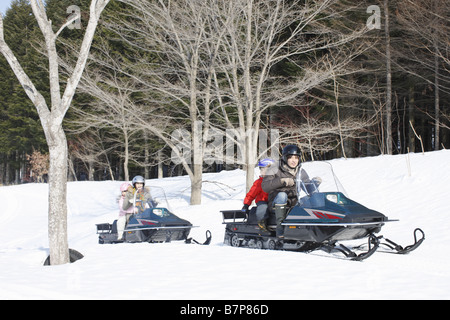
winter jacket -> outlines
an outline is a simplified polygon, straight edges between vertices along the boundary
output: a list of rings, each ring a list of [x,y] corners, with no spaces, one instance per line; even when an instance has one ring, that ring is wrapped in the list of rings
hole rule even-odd
[[[125,215],[134,213],[134,209],[132,205],[130,205],[129,204],[128,209],[125,210],[123,209],[124,205],[123,205],[125,198],[124,196],[121,196],[119,200],[119,216],[125,216]]]
[[[153,200],[152,199],[149,188],[145,187],[140,192],[134,189],[130,190],[126,193],[122,208],[123,210],[127,210],[131,207],[136,208],[138,213],[140,213],[144,211],[148,206],[148,202]]]
[[[298,200],[296,176],[300,168],[298,167],[294,169],[289,167],[281,159],[278,166],[271,166],[264,177],[261,185],[263,190],[268,193],[268,203],[270,211],[273,207],[273,201],[279,192],[285,192],[288,197],[288,201],[287,205],[291,207],[297,204]],[[291,178],[295,181],[293,186],[286,186],[286,184],[282,182],[282,178]],[[308,176],[305,171],[301,168],[300,178],[305,182],[309,180]]]
[[[261,184],[263,180],[263,176],[260,176],[253,184],[246,196],[244,200],[244,204],[250,206],[254,199],[256,204],[257,203],[261,201],[267,202],[268,200],[268,194],[262,190]]]

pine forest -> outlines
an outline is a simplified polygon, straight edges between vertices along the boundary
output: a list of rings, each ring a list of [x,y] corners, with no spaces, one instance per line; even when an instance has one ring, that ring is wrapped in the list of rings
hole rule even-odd
[[[311,161],[431,151],[450,148],[450,5],[444,0],[122,0],[111,0],[101,16],[83,75],[62,126],[67,136],[68,152],[67,174],[70,181],[89,180],[129,180],[138,173],[148,179],[188,174],[193,184],[201,182],[201,173],[240,168],[251,172],[258,160],[265,156],[276,156],[285,144],[296,144],[302,149],[302,161]],[[49,149],[38,114],[4,57],[0,56],[0,185],[46,181]],[[4,37],[25,71],[50,105],[49,64],[44,41],[28,0],[14,0],[3,16]],[[89,0],[45,0],[46,12],[56,31],[77,10],[81,16],[59,34],[57,45],[62,87],[75,67],[84,29],[89,21]],[[247,184],[255,179],[249,174]]]

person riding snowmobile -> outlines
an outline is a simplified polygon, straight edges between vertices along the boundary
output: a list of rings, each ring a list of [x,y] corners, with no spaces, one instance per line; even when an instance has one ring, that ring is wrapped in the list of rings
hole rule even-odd
[[[120,190],[121,194],[118,200],[119,210],[119,217],[117,220],[117,227],[118,239],[116,240],[121,241],[123,238],[123,234],[125,227],[127,224],[132,214],[134,214],[134,208],[130,205],[127,210],[123,210],[123,204],[124,202],[129,188],[132,188],[131,184],[127,182],[123,182],[120,187]]]
[[[260,177],[253,184],[246,196],[244,200],[244,205],[242,211],[248,213],[250,204],[254,201],[257,207],[256,212],[256,216],[258,225],[261,229],[266,230],[266,225],[268,202],[268,194],[262,190],[261,185],[264,176],[271,165],[275,164],[275,161],[269,158],[265,158],[258,162],[258,166],[260,170]]]
[[[268,193],[268,204],[270,212],[274,212],[276,217],[276,224],[277,222],[276,233],[277,237],[283,238],[284,229],[281,224],[285,218],[289,209],[297,204],[298,200],[298,196],[296,183],[296,179],[301,163],[300,159],[301,151],[296,145],[288,145],[283,148],[281,159],[278,166],[272,166],[268,171],[264,177],[261,185],[263,190]],[[305,171],[301,169],[300,178],[305,182],[310,182],[309,178]]]
[[[134,213],[142,213],[145,209],[149,208],[154,203],[150,193],[150,189],[145,187],[145,180],[142,176],[138,175],[133,178],[132,181],[133,188],[129,188],[124,200],[123,205],[123,210],[127,210],[132,205],[134,209]]]

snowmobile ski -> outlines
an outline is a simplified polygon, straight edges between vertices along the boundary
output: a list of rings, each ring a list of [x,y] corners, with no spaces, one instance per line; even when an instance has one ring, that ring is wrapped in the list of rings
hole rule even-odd
[[[198,244],[205,245],[209,245],[211,241],[212,237],[210,230],[207,230],[206,233],[206,240],[202,243],[199,242],[192,238],[187,238],[185,241],[185,243],[189,244],[193,242],[193,243]]]
[[[368,250],[361,253],[357,253],[357,251],[352,250],[342,244],[335,244],[331,246],[329,245],[325,245],[319,249],[328,251],[329,254],[333,251],[337,251],[341,253],[350,260],[357,261],[361,261],[366,259],[376,252],[380,244],[379,238],[372,234],[368,238]]]
[[[391,251],[387,251],[382,249],[379,251],[381,252],[400,254],[407,254],[413,251],[419,247],[423,242],[425,239],[425,234],[422,229],[418,228],[416,228],[413,233],[414,237],[414,243],[405,247],[399,245],[393,241],[384,237],[385,236],[382,236],[378,237],[385,240],[385,242],[384,242],[379,243],[383,246],[382,248],[386,247]],[[418,234],[420,234],[420,239],[418,238]]]

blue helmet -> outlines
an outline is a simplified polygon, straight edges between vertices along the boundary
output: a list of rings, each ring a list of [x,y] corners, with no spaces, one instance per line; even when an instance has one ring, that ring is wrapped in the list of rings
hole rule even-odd
[[[273,164],[275,163],[275,161],[269,158],[267,158],[260,160],[258,163],[258,167],[262,168],[269,167]]]

